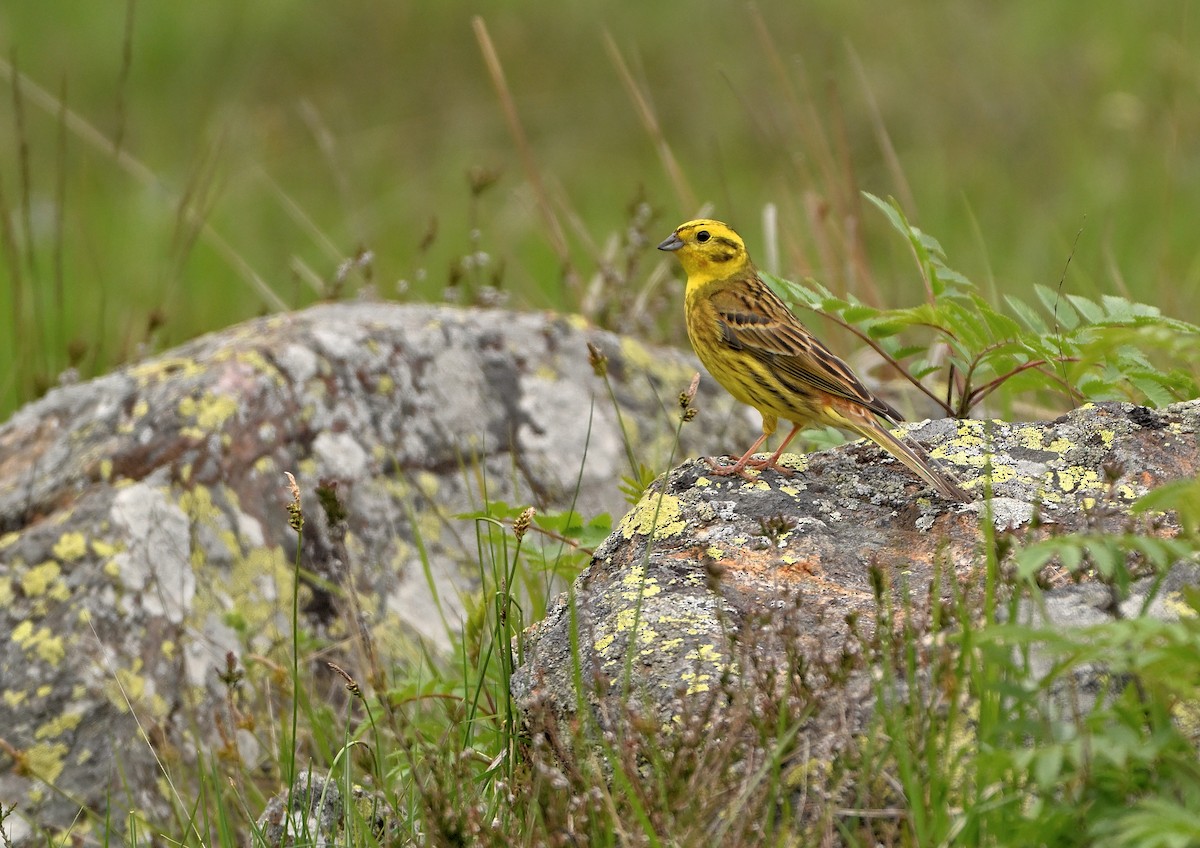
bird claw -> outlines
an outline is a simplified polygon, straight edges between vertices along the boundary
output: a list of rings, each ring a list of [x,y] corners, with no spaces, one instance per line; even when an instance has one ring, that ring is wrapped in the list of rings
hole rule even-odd
[[[730,464],[722,463],[714,457],[705,457],[704,461],[708,464],[713,474],[717,476],[738,476],[749,482],[754,482],[759,479],[763,471],[773,470],[782,476],[789,477],[793,474],[791,469],[782,467],[768,459],[750,459]],[[751,474],[746,471],[750,469],[758,473]]]
[[[777,461],[773,461],[769,459],[752,459],[747,462],[747,467],[753,468],[760,471],[772,470],[785,477],[790,477],[794,472],[792,469],[779,465]]]
[[[729,464],[720,462],[714,457],[704,457],[703,459],[709,467],[712,473],[717,476],[739,476],[745,480],[753,482],[756,479],[757,475],[748,474],[746,470],[746,464],[738,463]]]

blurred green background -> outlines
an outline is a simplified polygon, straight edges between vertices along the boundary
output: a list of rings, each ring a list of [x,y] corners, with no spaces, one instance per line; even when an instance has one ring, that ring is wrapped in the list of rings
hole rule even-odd
[[[375,296],[581,311],[598,323],[669,344],[683,340],[676,273],[652,247],[700,208],[739,227],[762,264],[887,306],[920,299],[921,285],[904,248],[857,192],[897,196],[911,219],[942,241],[953,265],[992,292],[1026,293],[1037,282],[1084,294],[1121,293],[1191,320],[1200,296],[1200,42],[1193,3],[1156,3],[766,3],[398,2],[299,3],[214,0],[198,4],[7,0],[0,8],[6,94],[0,106],[0,420],[69,373],[85,376],[257,314],[333,297]],[[472,20],[485,24],[527,143],[516,141]]]

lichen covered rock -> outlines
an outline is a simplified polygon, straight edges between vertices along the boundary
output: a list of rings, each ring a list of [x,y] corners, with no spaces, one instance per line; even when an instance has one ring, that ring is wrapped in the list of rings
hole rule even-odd
[[[382,663],[404,662],[418,642],[437,651],[458,621],[477,572],[474,527],[452,517],[492,499],[593,514],[617,508],[625,452],[616,412],[589,361],[588,343],[603,351],[624,421],[645,460],[665,465],[676,429],[674,400],[697,368],[689,356],[642,346],[564,318],[511,312],[361,303],[323,306],[242,324],[88,383],[56,389],[0,426],[0,803],[16,808],[4,825],[18,845],[46,841],[37,831],[95,834],[110,810],[136,810],[162,822],[171,804],[161,766],[186,769],[198,746],[251,745],[249,736],[213,726],[229,652],[276,656],[290,644],[297,536],[289,526],[286,471],[299,482],[305,524],[300,555],[304,628],[337,639],[348,621],[360,621]],[[707,414],[684,432],[686,452],[748,438],[755,424],[715,390],[703,400]]]
[[[965,506],[940,499],[875,446],[860,442],[805,457],[788,457],[790,476],[767,472],[752,481],[712,475],[700,460],[684,463],[648,490],[545,619],[527,631],[512,690],[533,732],[546,728],[592,726],[613,734],[649,720],[667,729],[706,709],[713,739],[720,738],[721,707],[712,712],[708,702],[719,688],[724,704],[741,688],[758,687],[751,697],[783,697],[802,689],[804,702],[794,712],[807,717],[802,747],[813,760],[804,767],[826,772],[839,751],[868,725],[874,695],[869,672],[851,656],[869,639],[882,602],[893,605],[908,626],[928,626],[909,607],[959,581],[971,601],[970,587],[983,585],[983,521],[1019,541],[1086,528],[1117,530],[1130,520],[1127,506],[1150,488],[1200,471],[1200,401],[1156,411],[1119,403],[1088,405],[1052,422],[940,421],[916,427],[913,433],[981,499]],[[1086,583],[1051,588],[1045,608],[1095,608],[1104,598],[1086,600]],[[1172,592],[1195,569],[1185,569],[1164,584]],[[576,735],[559,733],[556,744],[566,746]],[[1143,598],[1153,581],[1133,587]],[[1153,532],[1173,533],[1169,520]]]

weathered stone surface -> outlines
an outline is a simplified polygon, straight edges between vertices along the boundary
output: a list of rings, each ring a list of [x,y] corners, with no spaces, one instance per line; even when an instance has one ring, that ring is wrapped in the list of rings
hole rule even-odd
[[[358,786],[352,787],[350,803],[344,801],[338,781],[331,777],[309,771],[298,776],[292,790],[284,790],[270,799],[257,821],[255,830],[263,845],[272,848],[331,848],[338,845],[371,844],[370,839],[383,840],[392,831],[397,829],[398,821],[382,799]],[[347,809],[352,813],[348,822]]]
[[[500,311],[358,303],[322,306],[247,323],[90,382],[54,390],[0,427],[0,803],[16,809],[4,826],[18,845],[47,842],[35,828],[94,834],[111,807],[118,827],[132,808],[161,821],[167,806],[155,752],[182,769],[211,726],[227,651],[269,652],[289,643],[295,535],[288,526],[286,470],[299,479],[306,519],[302,568],[317,576],[303,588],[306,626],[330,633],[361,616],[384,663],[403,661],[417,638],[437,648],[474,585],[475,527],[452,517],[490,498],[554,510],[572,503],[585,515],[620,508],[619,475],[628,471],[617,415],[588,361],[588,341],[605,351],[624,422],[642,460],[664,468],[676,428],[676,399],[697,369],[691,358],[586,328],[568,319]],[[714,389],[699,402],[706,414],[684,429],[684,455],[749,440],[757,424]],[[329,525],[313,492],[323,478],[334,482],[348,513],[344,524]],[[339,611],[341,588],[354,586],[362,610]],[[131,709],[150,738],[144,742]]]
[[[555,608],[526,634],[524,660],[512,684],[519,705],[535,728],[549,717],[553,727],[576,723],[583,702],[587,720],[612,731],[633,712],[650,715],[665,727],[697,711],[718,687],[773,667],[781,677],[802,666],[813,712],[805,745],[814,761],[827,763],[847,741],[864,729],[873,694],[865,672],[838,679],[844,652],[857,650],[877,611],[874,578],[886,596],[925,599],[940,575],[981,584],[981,522],[991,521],[997,530],[1028,539],[1090,527],[1116,529],[1128,522],[1128,502],[1164,482],[1198,473],[1199,400],[1156,411],[1115,402],[1085,407],[1052,422],[1013,424],[991,421],[933,422],[915,430],[934,457],[951,462],[971,492],[993,491],[993,498],[962,506],[938,499],[874,446],[862,442],[797,459],[791,477],[768,472],[753,482],[711,476],[702,461],[685,462],[644,495]],[[1084,585],[1050,589],[1050,606],[1093,608]]]

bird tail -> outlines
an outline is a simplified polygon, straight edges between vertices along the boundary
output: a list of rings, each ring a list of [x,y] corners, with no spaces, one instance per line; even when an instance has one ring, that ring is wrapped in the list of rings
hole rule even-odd
[[[966,503],[971,502],[975,499],[966,492],[948,475],[934,467],[925,451],[918,445],[909,439],[898,437],[879,423],[872,415],[848,421],[849,426],[858,433],[870,439],[901,461],[907,467],[944,497],[950,500]]]

